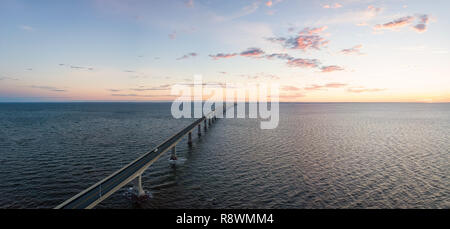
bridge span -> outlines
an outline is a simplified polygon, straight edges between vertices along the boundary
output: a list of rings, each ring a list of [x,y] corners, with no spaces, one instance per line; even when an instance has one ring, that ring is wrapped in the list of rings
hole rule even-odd
[[[142,175],[145,170],[162,156],[166,152],[171,149],[172,153],[171,158],[176,158],[176,146],[184,136],[188,135],[188,144],[192,145],[192,133],[197,127],[198,135],[201,136],[201,124],[204,123],[204,127],[205,129],[217,121],[217,115],[215,110],[197,120],[160,144],[150,151],[146,153],[119,170],[102,180],[76,195],[60,204],[54,209],[91,209],[124,186],[134,180],[137,182],[138,195],[141,196],[146,194],[142,186]],[[217,112],[225,112],[226,109],[217,109]]]

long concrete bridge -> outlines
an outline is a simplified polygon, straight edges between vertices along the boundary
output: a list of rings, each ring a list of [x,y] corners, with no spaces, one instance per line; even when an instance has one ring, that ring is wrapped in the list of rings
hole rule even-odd
[[[188,144],[192,145],[192,134],[196,127],[198,136],[201,136],[201,124],[204,123],[204,127],[205,129],[217,121],[217,115],[215,110],[197,120],[160,144],[151,151],[146,153],[111,175],[88,188],[54,208],[57,209],[91,209],[124,186],[134,180],[135,180],[137,184],[138,196],[144,196],[145,192],[142,186],[142,175],[145,170],[162,156],[166,152],[171,149],[171,158],[176,158],[176,146],[184,136],[188,135]],[[225,112],[226,109],[217,109],[217,112]]]

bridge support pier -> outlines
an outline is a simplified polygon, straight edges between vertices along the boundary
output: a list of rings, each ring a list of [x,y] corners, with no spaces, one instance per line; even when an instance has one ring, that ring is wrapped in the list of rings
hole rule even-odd
[[[146,194],[144,188],[143,190],[142,181],[142,175],[139,175],[136,179],[136,186],[138,193],[137,191],[138,197],[140,197],[145,196]]]
[[[204,122],[204,128],[206,132],[207,129],[207,119],[205,119]]]
[[[177,160],[176,151],[176,146],[173,146],[172,148],[170,160]]]
[[[198,135],[200,138],[201,134],[201,124],[199,124],[198,127]]]
[[[188,145],[191,146],[192,146],[192,132],[189,132],[188,135]]]

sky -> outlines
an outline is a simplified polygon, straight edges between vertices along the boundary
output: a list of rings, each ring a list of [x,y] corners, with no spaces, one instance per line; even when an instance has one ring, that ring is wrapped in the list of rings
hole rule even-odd
[[[228,82],[246,84],[273,83],[280,85],[280,102],[450,102],[450,26],[449,1],[445,0],[360,0],[271,0],[80,0],[1,0],[0,5],[0,102],[124,101],[170,101],[174,99],[169,90],[175,84],[192,83],[194,75],[201,75],[205,84],[218,85]]]

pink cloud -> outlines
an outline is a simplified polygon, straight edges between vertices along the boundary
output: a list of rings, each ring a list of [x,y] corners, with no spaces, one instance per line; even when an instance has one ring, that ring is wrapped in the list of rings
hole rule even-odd
[[[414,26],[413,25],[413,29],[420,33],[426,32],[427,28],[426,24],[418,24]]]
[[[321,70],[321,72],[327,72],[340,71],[344,70],[343,68],[335,65],[327,66],[320,67],[320,61],[316,59],[310,59],[296,58],[285,53],[276,53],[272,54],[263,56],[268,59],[273,59],[275,58],[283,60],[287,60],[286,64],[290,67],[311,68],[317,68]]]
[[[374,27],[376,29],[395,29],[409,25],[414,21],[414,17],[410,16],[406,16],[384,24],[379,24]]]
[[[272,54],[264,56],[268,59],[272,59],[276,58],[284,60],[290,60],[295,58],[286,53],[274,53]]]
[[[238,54],[239,53],[230,53],[232,54],[221,53],[214,55],[208,55],[211,57],[216,60],[220,59],[231,58],[240,55],[240,56],[249,57],[258,57],[264,54],[264,51],[258,48],[248,48],[248,49]]]
[[[429,15],[423,14],[425,15],[420,15],[418,16],[419,22],[420,23],[412,27],[413,29],[419,33],[423,33],[423,32],[427,31],[427,25],[430,19]]]
[[[300,36],[298,37],[290,43],[292,44],[294,49],[298,49],[305,50],[313,48],[314,49],[320,49],[320,47],[324,46],[328,43],[325,39],[315,35],[313,36]]]
[[[186,54],[181,57],[177,58],[177,60],[187,59],[191,57],[195,57],[199,54],[193,52],[191,53]]]
[[[308,35],[319,34],[324,31],[328,28],[327,26],[323,26],[321,27],[314,28],[310,28],[308,27],[304,29],[304,30],[299,33],[301,35]]]
[[[325,90],[331,88],[341,88],[347,86],[347,84],[341,83],[327,83],[329,84],[321,85],[314,84],[312,85],[303,89],[307,90]]]
[[[222,59],[224,59],[234,57],[238,55],[236,53],[230,54],[218,53],[220,54],[212,55],[208,55],[211,57],[215,60]]]
[[[430,16],[425,14],[421,14],[423,15],[413,16],[409,16],[403,17],[388,23],[375,25],[374,29],[387,29],[396,30],[396,29],[410,25],[417,19],[418,21],[419,22],[415,25],[410,27],[413,29],[417,32],[422,33],[426,31],[427,29],[427,24],[428,24],[430,20]]]
[[[284,91],[299,91],[300,89],[300,88],[293,86],[283,86],[282,89]]]
[[[325,85],[326,87],[331,88],[338,88],[346,86],[348,84],[338,83],[329,83]]]
[[[418,16],[418,17],[420,21],[420,23],[425,24],[427,24],[428,23],[430,18],[429,15],[424,15],[426,14],[422,15]]]
[[[258,48],[250,48],[240,53],[230,53],[232,54],[221,53],[214,55],[208,55],[215,60],[221,59],[230,58],[237,56],[249,57],[262,59],[263,58],[271,60],[278,59],[286,61],[286,65],[290,67],[309,68],[318,68],[322,72],[327,72],[340,71],[344,70],[343,68],[335,65],[327,66],[320,67],[320,61],[316,59],[312,59],[296,58],[286,53],[279,53],[267,54],[266,56],[264,51]],[[360,46],[356,46],[357,48]],[[182,58],[184,59],[184,55]]]
[[[345,69],[339,66],[333,65],[330,66],[324,66],[320,68],[321,70],[321,72],[326,73],[337,71],[342,71]]]
[[[319,61],[315,59],[309,59],[295,58],[297,59],[292,59],[288,60],[287,65],[291,67],[312,68],[314,68],[318,67]]]
[[[274,3],[270,0],[266,2],[266,6],[271,7],[273,4]]]
[[[315,85],[308,86],[310,87],[306,87],[303,89],[308,90],[320,90],[324,88],[324,86],[313,84]]]
[[[322,27],[314,28],[306,28],[300,32],[299,32],[298,36],[294,37],[287,38],[283,37],[274,38],[270,38],[267,40],[274,42],[281,43],[285,47],[292,49],[299,49],[304,51],[310,49],[315,49],[319,50],[321,47],[326,46],[329,42],[319,35],[322,32],[327,29],[327,25]]]
[[[347,54],[345,55],[352,54],[362,54],[360,50],[363,46],[361,45],[357,45],[353,47],[352,48],[344,49],[340,51],[343,54]]]
[[[250,57],[254,57],[259,56],[265,53],[262,50],[258,48],[250,48],[248,49],[247,50],[240,53],[241,56]]]

